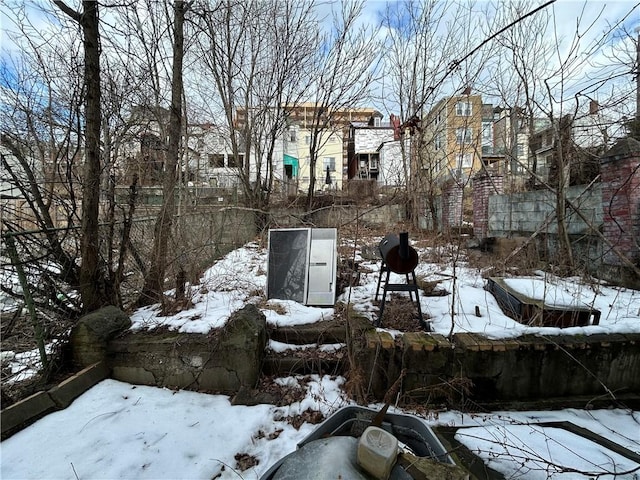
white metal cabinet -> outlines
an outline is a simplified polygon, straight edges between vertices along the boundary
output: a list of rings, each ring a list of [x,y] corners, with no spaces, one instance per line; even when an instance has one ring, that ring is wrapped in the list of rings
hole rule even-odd
[[[273,229],[269,231],[269,246],[267,272],[267,298],[293,300],[306,305],[331,306],[335,304],[336,288],[337,250],[337,230],[329,228],[325,229],[297,228],[295,229]]]

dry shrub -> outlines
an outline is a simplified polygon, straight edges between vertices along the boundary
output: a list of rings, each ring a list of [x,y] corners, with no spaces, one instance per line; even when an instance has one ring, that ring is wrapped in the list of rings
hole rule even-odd
[[[300,402],[306,398],[306,390],[304,385],[283,385],[279,384],[274,381],[275,377],[271,376],[265,376],[260,379],[257,389],[261,392],[268,394],[277,399],[277,403],[276,406],[282,406]]]
[[[469,250],[468,262],[470,266],[483,272],[483,277],[510,275],[528,275],[533,271],[540,268],[548,268],[548,265],[543,264],[539,253],[534,242],[527,243],[527,239],[522,238],[502,239],[494,239],[481,246],[481,250]]]

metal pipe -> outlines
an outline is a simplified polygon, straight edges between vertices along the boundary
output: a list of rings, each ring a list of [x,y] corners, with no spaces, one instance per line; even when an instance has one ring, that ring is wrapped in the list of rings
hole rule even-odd
[[[409,257],[409,249],[408,236],[408,232],[401,232],[399,235],[399,257],[403,260],[407,260]]]

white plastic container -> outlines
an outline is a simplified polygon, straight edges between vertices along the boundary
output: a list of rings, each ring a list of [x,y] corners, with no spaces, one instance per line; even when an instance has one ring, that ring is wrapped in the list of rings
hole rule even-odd
[[[358,443],[357,454],[357,462],[359,466],[379,480],[387,480],[396,461],[398,452],[398,440],[393,435],[378,427],[373,426],[369,426],[362,434]]]

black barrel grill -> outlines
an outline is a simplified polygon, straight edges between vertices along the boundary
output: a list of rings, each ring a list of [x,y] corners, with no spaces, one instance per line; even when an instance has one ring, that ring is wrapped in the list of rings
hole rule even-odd
[[[378,327],[381,325],[386,299],[387,292],[396,291],[401,291],[408,292],[412,302],[414,302],[414,294],[420,325],[429,332],[430,328],[423,318],[419,297],[418,287],[415,274],[415,268],[418,263],[418,255],[415,249],[409,245],[408,232],[403,232],[398,235],[394,234],[387,234],[380,242],[378,247],[382,262],[376,290],[375,300],[377,301],[380,288],[383,283],[383,293],[378,318],[376,324]],[[389,281],[391,272],[398,274],[404,274],[407,282],[403,284],[391,283]],[[382,280],[383,274],[386,278]]]

